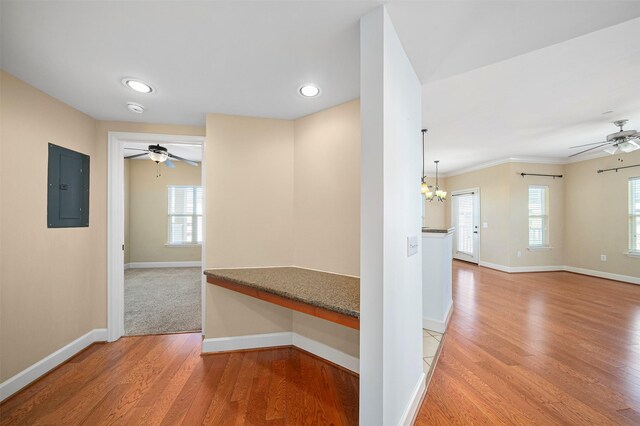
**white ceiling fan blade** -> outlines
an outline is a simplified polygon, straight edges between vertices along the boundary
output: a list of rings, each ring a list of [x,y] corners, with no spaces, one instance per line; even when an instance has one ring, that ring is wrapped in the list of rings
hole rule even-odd
[[[603,144],[609,142],[607,141],[600,141],[602,142],[598,142],[585,144],[575,146],[571,146],[570,149],[584,147],[599,144]]]
[[[591,150],[597,149],[609,144],[609,142],[605,142],[600,145],[589,148],[586,149],[576,153],[569,155],[569,158],[582,154],[586,152],[593,151]]]

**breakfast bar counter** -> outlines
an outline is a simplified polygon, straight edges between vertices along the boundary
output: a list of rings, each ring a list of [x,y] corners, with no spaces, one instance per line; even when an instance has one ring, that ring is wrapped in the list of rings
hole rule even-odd
[[[359,329],[360,306],[360,280],[356,277],[348,276],[293,267],[268,268],[209,269],[204,272],[209,283],[256,298],[330,321],[341,324],[354,329]]]

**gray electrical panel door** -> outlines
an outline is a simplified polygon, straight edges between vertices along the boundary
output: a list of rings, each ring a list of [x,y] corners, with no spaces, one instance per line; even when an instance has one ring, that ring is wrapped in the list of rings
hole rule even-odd
[[[89,226],[89,166],[90,160],[89,156],[49,143],[48,180],[48,228],[85,227]]]

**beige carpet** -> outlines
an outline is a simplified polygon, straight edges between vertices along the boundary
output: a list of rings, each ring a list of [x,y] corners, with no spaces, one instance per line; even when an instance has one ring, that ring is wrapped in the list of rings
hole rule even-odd
[[[201,268],[151,268],[149,269],[130,269],[125,271],[125,289],[124,294],[125,304],[125,335],[138,335],[201,331]]]

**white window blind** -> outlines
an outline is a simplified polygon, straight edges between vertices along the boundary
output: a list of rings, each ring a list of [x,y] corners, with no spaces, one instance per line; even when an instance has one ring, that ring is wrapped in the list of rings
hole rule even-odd
[[[457,205],[457,215],[458,217],[456,233],[457,241],[457,251],[463,253],[470,255],[474,255],[473,233],[474,229],[473,222],[473,206],[474,198],[473,194],[462,194],[455,197]]]
[[[549,245],[549,235],[548,224],[549,220],[548,213],[548,186],[529,186],[528,201],[528,241],[530,247],[545,247]]]
[[[168,186],[168,244],[172,245],[193,244],[201,244],[202,240],[202,222],[203,204],[202,187],[198,186]]]
[[[629,252],[636,254],[640,254],[640,177],[629,178]]]

